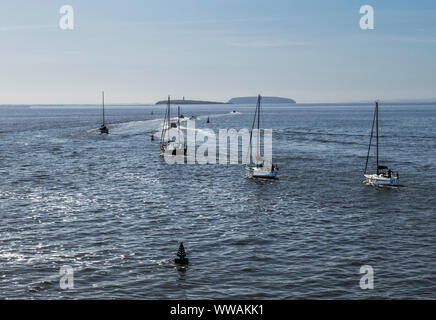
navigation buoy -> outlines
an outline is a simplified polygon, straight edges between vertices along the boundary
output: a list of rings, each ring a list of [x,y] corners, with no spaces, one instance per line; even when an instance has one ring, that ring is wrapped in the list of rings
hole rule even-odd
[[[186,257],[186,253],[183,244],[183,242],[181,242],[177,253],[177,256],[174,261],[175,261],[176,264],[181,264],[186,265],[189,263],[189,259],[187,258]]]

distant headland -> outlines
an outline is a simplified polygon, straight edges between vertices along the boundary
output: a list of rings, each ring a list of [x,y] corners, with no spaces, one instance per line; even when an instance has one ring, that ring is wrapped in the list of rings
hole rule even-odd
[[[257,100],[256,96],[251,97],[238,97],[232,98],[227,102],[206,101],[196,100],[187,100],[183,99],[175,100],[171,100],[171,104],[190,105],[194,105],[199,104],[197,105],[212,104],[256,104]],[[272,104],[286,103],[295,105],[296,101],[292,99],[279,97],[270,97],[264,96],[266,97],[262,97],[262,102]],[[158,105],[167,104],[167,100],[161,100],[155,104]]]
[[[262,102],[267,103],[273,104],[276,103],[290,103],[295,104],[296,102],[295,100],[287,98],[262,96]],[[254,97],[239,97],[233,98],[228,101],[228,103],[237,104],[255,104],[257,101],[257,97],[253,96]]]
[[[171,100],[171,104],[189,105],[202,104],[226,104],[223,102],[203,101],[197,100],[188,100],[182,99],[184,100]],[[168,101],[167,100],[157,101],[156,105],[167,104]]]

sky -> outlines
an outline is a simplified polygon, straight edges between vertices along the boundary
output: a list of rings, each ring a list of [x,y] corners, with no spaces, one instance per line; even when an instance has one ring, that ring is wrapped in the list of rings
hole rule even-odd
[[[294,0],[127,0],[123,1],[99,0],[0,0],[0,104],[63,104],[100,103],[101,91],[105,90],[106,103],[153,103],[166,97],[220,101],[226,101],[233,97],[258,95],[289,97],[301,103],[368,101],[375,100],[436,100],[436,1],[430,0],[411,1],[407,0]],[[362,31],[359,24],[362,15],[359,11],[362,5],[371,5],[374,9],[375,29]],[[74,10],[74,30],[64,30],[59,27],[60,9],[64,5],[71,5]]]

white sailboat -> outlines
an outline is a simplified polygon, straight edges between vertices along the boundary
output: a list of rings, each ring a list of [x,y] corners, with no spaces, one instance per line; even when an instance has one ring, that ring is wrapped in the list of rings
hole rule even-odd
[[[250,138],[249,151],[252,150],[253,140],[253,131],[257,120],[256,150],[256,154],[254,155],[255,163],[250,158],[250,164],[246,165],[245,168],[248,172],[246,175],[247,178],[273,179],[277,178],[278,167],[271,163],[266,163],[262,158],[260,154],[260,124],[261,102],[261,96],[259,93],[254,116],[252,128],[250,134]],[[248,152],[248,156],[251,154]]]
[[[398,172],[394,175],[393,171],[387,167],[379,164],[379,115],[378,100],[376,103],[369,144],[364,173],[364,177],[366,178],[364,182],[376,186],[399,186],[399,174]],[[368,162],[372,141],[373,136],[374,126],[376,127],[376,169],[375,173],[367,173],[368,166]]]
[[[187,148],[184,142],[185,141],[181,142],[180,133],[180,106],[179,109],[179,114],[177,119],[177,123],[171,123],[171,119],[170,112],[171,106],[170,95],[168,97],[167,109],[162,129],[160,144],[161,156],[171,155],[175,156],[176,155],[186,155],[187,151]],[[169,130],[176,127],[178,128],[178,134],[179,138],[178,141],[170,140],[169,137]]]

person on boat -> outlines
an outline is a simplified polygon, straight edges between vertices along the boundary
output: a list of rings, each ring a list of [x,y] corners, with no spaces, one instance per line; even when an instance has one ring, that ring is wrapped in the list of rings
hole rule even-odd
[[[392,170],[390,169],[388,169],[387,173],[387,177],[390,178],[391,178],[392,174]]]

